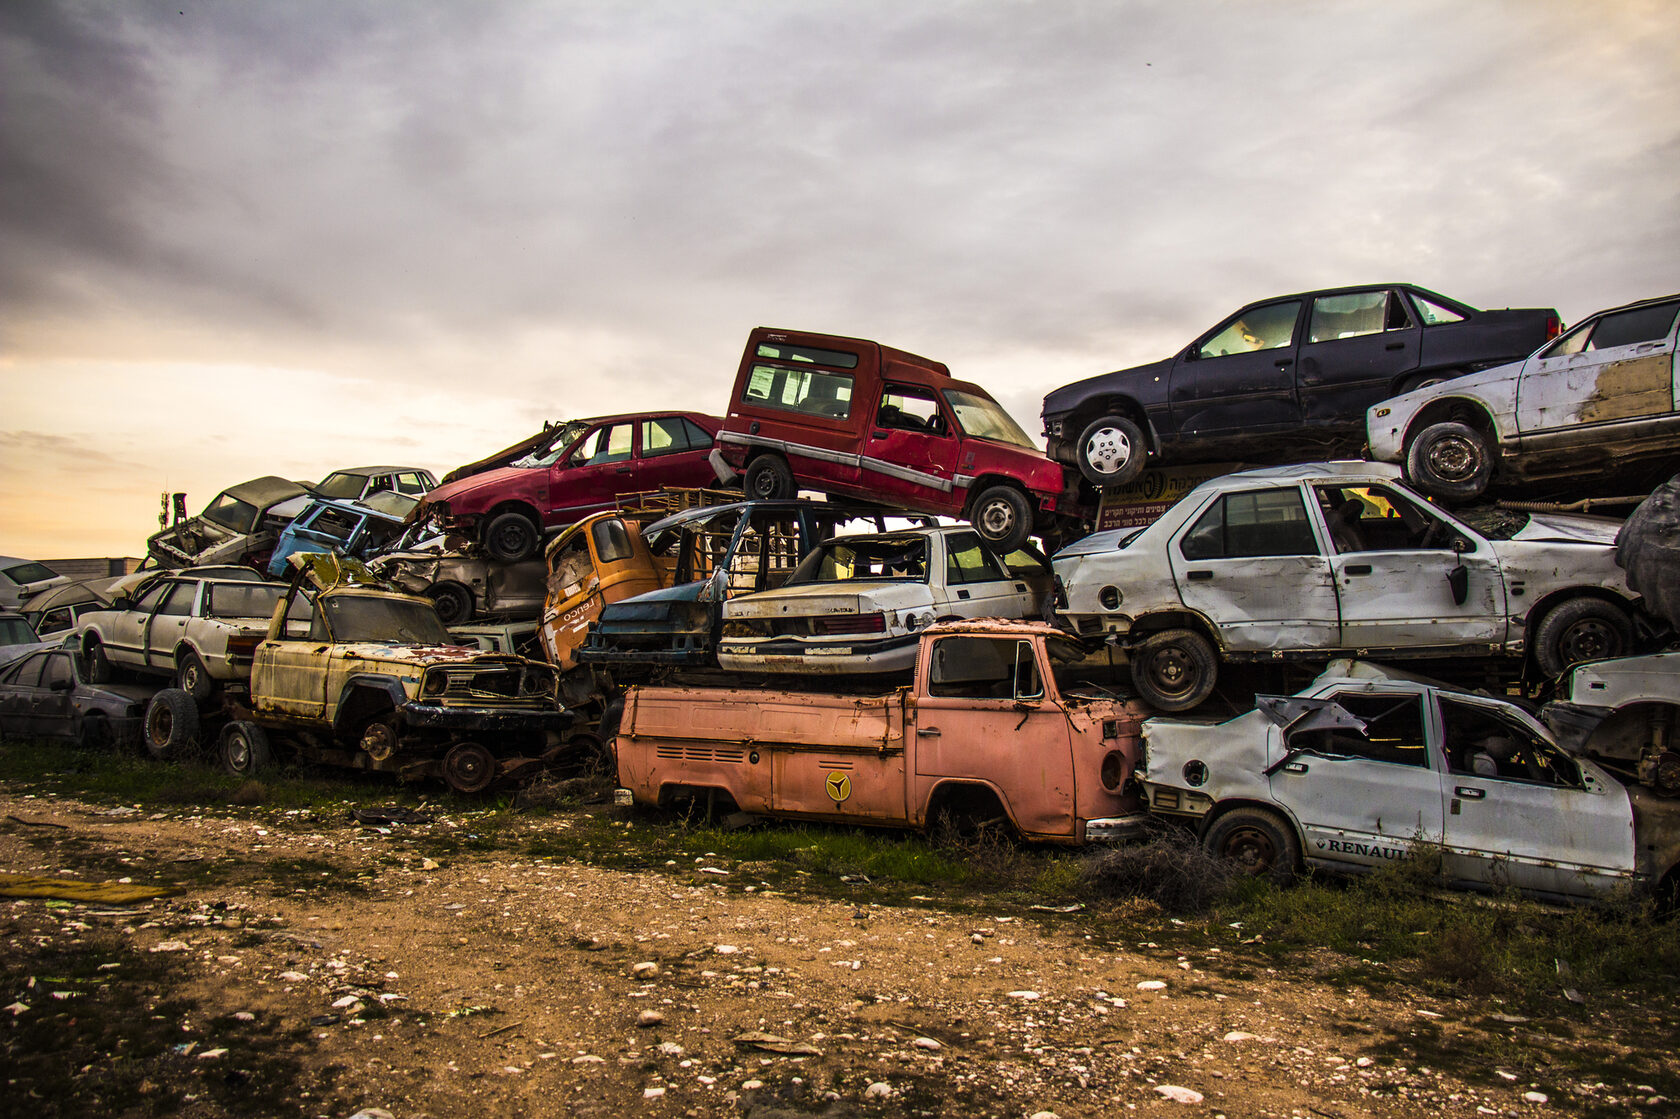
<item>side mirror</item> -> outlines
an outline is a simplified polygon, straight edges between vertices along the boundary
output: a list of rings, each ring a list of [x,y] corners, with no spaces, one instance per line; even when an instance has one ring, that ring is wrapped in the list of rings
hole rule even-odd
[[[1455,605],[1462,606],[1467,601],[1468,593],[1468,571],[1461,561],[1455,568],[1448,572],[1446,577],[1450,588]]]
[[[63,692],[71,690],[73,682],[67,679],[55,679],[49,685],[49,690],[53,692]]]

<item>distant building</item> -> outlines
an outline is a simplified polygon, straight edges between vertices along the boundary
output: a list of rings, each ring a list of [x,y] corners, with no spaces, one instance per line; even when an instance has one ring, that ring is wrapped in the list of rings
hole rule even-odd
[[[143,560],[139,557],[105,557],[99,558],[49,559],[41,561],[54,571],[75,581],[125,575],[136,571]]]

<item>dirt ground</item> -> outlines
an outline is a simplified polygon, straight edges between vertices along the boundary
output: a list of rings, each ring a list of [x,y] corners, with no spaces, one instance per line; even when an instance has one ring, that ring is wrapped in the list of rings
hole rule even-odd
[[[377,1107],[400,1119],[454,1116],[1058,1115],[1451,1116],[1663,1112],[1667,1105],[1611,1078],[1561,1087],[1525,1067],[1447,1071],[1430,1066],[1459,1029],[1538,1029],[1469,1003],[1377,995],[1328,976],[1276,972],[1243,946],[1244,929],[1216,929],[1230,944],[1137,940],[1120,921],[1038,912],[1009,916],[915,899],[897,906],[815,899],[769,888],[753,866],[693,856],[633,871],[460,848],[437,859],[425,854],[427,836],[470,837],[470,818],[373,827],[309,812],[149,817],[143,812],[0,793],[0,870],[64,878],[188,882],[181,894],[137,904],[0,899],[0,933],[17,987],[0,1019],[12,1056],[28,1051],[27,1028],[61,1051],[12,1061],[3,1113],[126,1114],[348,1116]],[[527,840],[575,826],[564,814],[532,819]]]

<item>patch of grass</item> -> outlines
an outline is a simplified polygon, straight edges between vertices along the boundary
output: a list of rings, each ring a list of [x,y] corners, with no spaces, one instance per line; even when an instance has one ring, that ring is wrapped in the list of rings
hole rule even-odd
[[[1136,845],[1120,847],[1089,857],[1081,871],[1080,883],[1097,894],[1144,897],[1175,913],[1200,913],[1231,892],[1237,876],[1230,865],[1214,857],[1189,835],[1172,831]]]

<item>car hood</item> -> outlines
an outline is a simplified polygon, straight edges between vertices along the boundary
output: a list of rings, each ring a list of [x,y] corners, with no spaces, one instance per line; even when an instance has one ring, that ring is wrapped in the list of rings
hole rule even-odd
[[[503,466],[470,475],[462,479],[442,485],[428,492],[417,507],[417,515],[432,505],[442,502],[452,503],[464,497],[485,492],[494,492],[518,485],[535,475],[541,477],[546,468],[526,468]]]
[[[647,592],[603,606],[600,619],[604,622],[636,618],[644,619],[664,617],[672,605],[697,602],[709,581],[702,580]]]
[[[337,648],[343,658],[424,667],[439,664],[471,662],[478,665],[491,666],[518,666],[524,663],[519,657],[487,654],[476,646],[456,645],[398,645],[368,642],[341,645]]]
[[[1547,542],[1580,543],[1613,546],[1621,522],[1608,518],[1553,514],[1532,514],[1525,525],[1511,536],[1512,540],[1527,542]]]
[[[1094,390],[1133,381],[1152,381],[1156,378],[1164,378],[1170,373],[1175,358],[1168,359],[1098,375],[1055,389],[1044,397],[1043,414],[1048,416],[1068,412],[1086,400]]]

